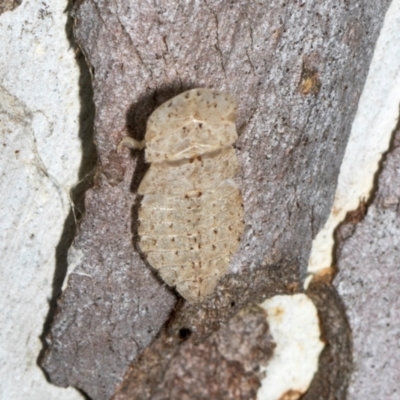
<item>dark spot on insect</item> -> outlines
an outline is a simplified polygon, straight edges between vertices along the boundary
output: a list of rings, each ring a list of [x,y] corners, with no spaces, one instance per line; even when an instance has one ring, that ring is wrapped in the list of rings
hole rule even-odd
[[[193,250],[195,248],[191,247],[190,246],[190,250]]]
[[[179,338],[183,340],[185,340],[189,338],[191,336],[192,332],[190,328],[186,328],[184,327],[179,330]]]
[[[232,230],[232,226],[229,226],[228,228],[231,232]]]
[[[231,307],[235,307],[236,304],[235,301],[232,301],[230,304]]]
[[[201,128],[203,127],[203,124],[201,123],[198,124],[200,129]]]
[[[194,161],[194,158],[190,158],[189,161],[191,163],[195,162]]]
[[[188,194],[185,194],[184,198],[185,196],[185,199],[189,199],[189,198]]]
[[[197,240],[197,237],[194,237],[194,241],[196,244]]]
[[[201,244],[200,245],[199,243],[198,248],[201,249]]]
[[[201,197],[202,196],[202,192],[200,190],[198,193],[198,197]]]
[[[212,248],[214,251],[216,248],[216,247],[213,243]]]
[[[213,230],[214,234],[217,234],[219,232],[217,231],[219,230],[215,229]]]
[[[175,242],[175,237],[172,237],[171,240],[171,242]]]
[[[202,157],[201,156],[197,156],[198,161],[202,161]]]
[[[172,222],[169,226],[169,228],[172,228],[173,227],[173,223]]]
[[[175,251],[175,255],[179,255],[179,251]]]
[[[15,154],[18,154],[20,151],[19,150],[15,150]]]

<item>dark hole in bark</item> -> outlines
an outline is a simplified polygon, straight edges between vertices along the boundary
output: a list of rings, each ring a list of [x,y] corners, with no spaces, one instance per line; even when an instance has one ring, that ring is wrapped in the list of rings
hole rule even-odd
[[[179,337],[184,340],[185,340],[190,337],[192,333],[191,329],[187,328],[181,328],[179,331]]]

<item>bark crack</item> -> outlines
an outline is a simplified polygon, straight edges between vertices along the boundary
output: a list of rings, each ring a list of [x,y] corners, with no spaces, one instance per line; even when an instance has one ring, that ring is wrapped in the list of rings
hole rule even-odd
[[[221,67],[223,71],[225,79],[227,80],[227,76],[223,58],[223,54],[220,46],[219,31],[219,20],[217,15],[211,8],[207,1],[205,1],[205,3],[214,19],[216,30],[216,35],[215,33],[216,38],[216,42],[215,47],[219,56]]]
[[[183,90],[183,86],[181,77],[179,71],[177,67],[173,56],[169,49],[169,47],[167,41],[168,36],[166,35],[162,37],[165,47],[167,54],[171,57],[173,66],[175,71],[175,73],[179,81],[181,90]],[[164,61],[165,66],[167,67],[167,60],[166,60],[164,52],[162,52],[162,57]]]
[[[117,19],[122,29],[122,31],[127,38],[130,44],[139,60],[141,64],[145,66],[150,76],[150,79],[153,80],[153,74],[152,70],[144,61],[137,46],[135,46],[134,42],[131,36],[122,22],[119,15],[118,5],[117,5],[115,0],[114,0],[114,4],[116,12],[115,13]]]

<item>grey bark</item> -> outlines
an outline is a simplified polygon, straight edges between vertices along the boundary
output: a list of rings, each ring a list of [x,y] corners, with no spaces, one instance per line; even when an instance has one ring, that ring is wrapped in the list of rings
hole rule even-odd
[[[400,398],[400,351],[399,347],[400,335],[400,300],[399,296],[400,278],[400,131],[398,127],[390,150],[386,156],[378,180],[378,187],[371,205],[368,208],[365,218],[360,222],[356,219],[347,221],[340,229],[338,233],[341,244],[338,256],[338,264],[339,272],[334,282],[346,306],[349,320],[352,329],[354,346],[353,354],[354,362],[354,373],[350,383],[348,399],[363,399],[367,400],[380,399],[394,400]],[[364,217],[361,211],[360,218]]]
[[[240,1],[137,2],[88,0],[77,3],[75,35],[92,71],[96,112],[95,137],[99,157],[94,188],[86,195],[86,212],[70,255],[75,268],[58,304],[58,312],[47,340],[49,347],[42,363],[51,380],[60,386],[74,385],[95,399],[109,399],[128,368],[153,341],[165,322],[170,321],[152,346],[175,353],[181,345],[180,333],[190,332],[190,341],[201,343],[249,302],[258,302],[277,293],[290,293],[300,290],[305,273],[312,240],[326,219],[331,206],[340,165],[359,97],[366,77],[374,46],[389,0],[377,2],[317,1],[264,2]],[[148,115],[161,103],[184,90],[195,87],[209,87],[230,92],[239,103],[237,154],[242,167],[238,180],[244,199],[246,227],[238,253],[232,261],[230,272],[221,282],[214,295],[200,306],[177,301],[177,295],[163,284],[139,255],[136,246],[136,228],[139,200],[135,193],[146,168],[142,154],[117,155],[115,149],[125,125],[132,136],[142,140]],[[163,367],[163,352],[155,351],[154,369]],[[347,331],[341,316],[338,323],[344,336]],[[158,383],[161,372],[148,371]]]

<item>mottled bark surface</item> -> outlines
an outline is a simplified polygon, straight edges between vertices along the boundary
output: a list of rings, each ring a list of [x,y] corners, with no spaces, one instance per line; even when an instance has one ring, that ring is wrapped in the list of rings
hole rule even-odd
[[[365,80],[374,45],[389,1],[366,1],[362,3],[330,2],[271,1],[264,4],[250,1],[152,2],[101,1],[82,1],[77,5],[75,34],[93,73],[94,101],[96,107],[95,138],[99,156],[96,185],[87,195],[85,216],[70,256],[70,275],[68,285],[59,302],[59,310],[48,338],[49,347],[43,365],[51,380],[58,385],[74,385],[96,399],[109,399],[129,366],[153,340],[174,308],[177,296],[160,281],[138,254],[136,246],[137,212],[140,200],[134,194],[146,168],[141,154],[118,156],[115,151],[124,126],[137,139],[143,139],[146,119],[156,106],[184,90],[195,87],[209,87],[230,92],[238,101],[238,131],[240,136],[235,148],[243,169],[237,179],[244,198],[246,228],[237,254],[232,261],[230,274],[223,279],[215,294],[203,304],[196,306],[181,302],[176,307],[166,330],[157,341],[179,348],[179,332],[192,332],[191,340],[200,343],[249,301],[258,301],[278,293],[289,293],[298,290],[305,273],[312,239],[321,227],[330,209],[340,165],[359,97]]]
[[[354,349],[353,348],[354,370],[350,383],[348,398],[354,400],[363,399],[367,400],[380,399],[396,400],[400,398],[400,353],[399,349],[400,333],[400,300],[399,296],[400,280],[400,130],[397,130],[391,149],[387,155],[378,178],[378,188],[372,203],[368,208],[364,219],[356,218],[347,221],[338,232],[339,238],[342,242],[339,251],[338,264],[339,272],[334,282],[345,304],[353,335]]]
[[[311,298],[318,310],[318,314],[320,319],[321,337],[325,343],[325,347],[320,356],[319,365],[319,369],[315,375],[308,391],[302,398],[302,400],[333,400],[346,399],[346,392],[352,369],[352,359],[351,352],[352,348],[351,337],[351,331],[346,318],[343,304],[336,290],[330,282],[330,276],[320,276],[313,279],[307,290],[307,295]]]
[[[190,330],[182,329],[178,335],[172,336],[165,330],[130,368],[112,400],[153,399],[183,399],[192,390],[190,399],[255,399],[263,374],[259,373],[271,357],[268,350],[273,350],[274,346],[267,333],[266,314],[255,306],[246,306],[231,321],[196,347]],[[308,288],[307,293],[317,308],[321,323],[321,334],[326,346],[320,357],[320,368],[315,376],[307,393],[302,396],[303,400],[340,400],[346,398],[346,391],[350,375],[352,362],[351,351],[351,334],[346,318],[342,302],[334,287],[329,283],[330,276],[316,278]],[[239,363],[227,364],[226,356],[219,353],[215,348],[215,343],[220,343],[221,339],[232,352],[232,356]],[[288,392],[288,399],[292,398]],[[187,341],[182,345],[183,340]]]
[[[132,368],[114,398],[115,400],[140,399],[168,400],[173,399],[241,399],[246,400],[255,399],[261,380],[264,375],[260,367],[266,365],[273,352],[275,346],[269,333],[265,310],[255,305],[249,305],[243,309],[235,316],[220,330],[209,337],[199,345],[194,345],[192,340],[186,337],[187,332],[182,330],[180,341],[187,341],[179,346],[165,346],[165,341],[157,339],[156,343],[162,347],[153,346],[150,351],[145,351],[138,364]],[[163,366],[158,364],[162,358]]]
[[[2,2],[0,4],[0,15],[5,12],[14,10],[17,7],[22,3],[22,0],[2,0]]]

